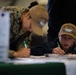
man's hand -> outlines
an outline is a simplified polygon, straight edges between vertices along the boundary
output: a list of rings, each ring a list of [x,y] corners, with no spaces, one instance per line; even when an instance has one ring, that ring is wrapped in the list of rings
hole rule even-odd
[[[18,57],[23,58],[31,56],[30,55],[30,48],[22,48],[16,52],[13,53],[13,57],[18,58]]]
[[[55,54],[64,55],[65,54],[64,50],[63,50],[59,47],[57,47],[53,49],[52,53]]]

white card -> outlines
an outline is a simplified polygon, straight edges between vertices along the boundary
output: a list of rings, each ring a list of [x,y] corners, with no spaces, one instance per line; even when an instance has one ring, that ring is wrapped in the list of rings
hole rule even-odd
[[[6,62],[6,61],[8,58],[8,53],[9,45],[9,41],[10,27],[10,13],[8,12],[1,12],[0,10],[0,62]]]

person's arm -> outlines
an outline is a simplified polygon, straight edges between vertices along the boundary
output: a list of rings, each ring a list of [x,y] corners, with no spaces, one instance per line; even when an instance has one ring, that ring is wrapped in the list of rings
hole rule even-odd
[[[30,56],[30,48],[21,48],[21,49],[17,51],[9,50],[9,58],[13,59],[14,58],[25,58]]]
[[[15,51],[11,50],[9,50],[8,55],[9,53],[9,58],[14,58],[13,54],[14,54]]]

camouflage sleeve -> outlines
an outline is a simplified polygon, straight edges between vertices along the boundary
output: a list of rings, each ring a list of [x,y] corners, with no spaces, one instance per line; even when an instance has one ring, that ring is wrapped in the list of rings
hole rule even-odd
[[[8,54],[9,52],[9,58],[14,58],[13,55],[13,53],[16,51],[10,50],[9,50]]]
[[[28,34],[27,36],[25,34],[21,36],[16,42],[17,42],[17,48],[15,49],[20,50],[21,48],[24,48],[24,41],[26,41],[26,43],[28,48],[30,47],[30,43],[31,43],[31,34],[28,33],[25,33]],[[9,50],[9,56],[10,58],[15,58],[12,56],[15,51],[14,50]],[[26,37],[25,36],[26,36]]]
[[[24,42],[25,40],[28,48],[30,47],[31,39],[31,34],[26,32],[26,33],[19,38],[17,44],[17,50],[19,50],[19,49],[24,47]]]
[[[18,20],[22,14],[27,8],[25,8],[21,6],[7,6],[5,7],[0,7],[1,12],[2,11],[6,11],[10,12],[10,19],[11,17],[10,22],[12,26],[13,26],[16,20]]]

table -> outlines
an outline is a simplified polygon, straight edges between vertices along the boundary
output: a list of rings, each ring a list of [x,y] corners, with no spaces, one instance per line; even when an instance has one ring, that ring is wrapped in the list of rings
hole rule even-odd
[[[53,63],[51,62],[56,63],[63,63],[65,65],[66,75],[76,75],[76,55],[72,55],[72,57],[70,54],[70,58],[68,55],[61,56],[57,55],[52,55],[48,57],[41,56],[43,57],[39,56],[40,57],[36,56],[31,57],[27,58],[22,59],[24,58],[19,59],[21,60],[17,60],[13,63],[16,64],[28,64],[33,63],[31,64],[36,63],[48,63],[46,62]]]
[[[36,64],[38,63],[34,64],[20,64],[22,65],[18,64],[14,64],[4,63],[0,63],[0,75],[66,75],[65,72],[66,74],[65,69],[65,65],[62,63],[50,62],[52,63],[47,62],[49,63]]]
[[[74,58],[70,57],[72,58],[67,58],[64,56],[65,57],[61,56],[56,56],[52,57],[54,56],[47,57],[41,56],[43,57],[39,56],[31,56],[28,58],[18,58],[13,60],[12,63],[8,64],[3,63],[5,64],[0,64],[0,75],[6,75],[4,74],[11,75],[25,75],[23,74],[29,75],[33,74],[34,75],[49,75],[47,74],[54,75],[76,75],[76,55]]]

